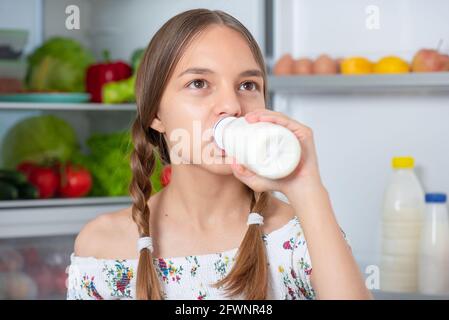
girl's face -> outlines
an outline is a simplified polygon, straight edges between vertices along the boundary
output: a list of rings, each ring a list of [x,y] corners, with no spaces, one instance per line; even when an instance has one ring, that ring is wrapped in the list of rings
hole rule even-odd
[[[209,171],[221,174],[232,174],[228,159],[223,156],[221,151],[213,141],[212,132],[212,127],[217,120],[225,116],[242,116],[251,111],[265,108],[265,102],[263,90],[265,84],[262,77],[262,71],[256,62],[248,45],[239,33],[227,27],[219,26],[213,26],[208,28],[189,45],[176,67],[173,74],[169,80],[161,101],[157,116],[151,124],[151,128],[164,133],[170,150],[172,163],[182,162],[200,166]],[[174,152],[179,156],[173,161]]]

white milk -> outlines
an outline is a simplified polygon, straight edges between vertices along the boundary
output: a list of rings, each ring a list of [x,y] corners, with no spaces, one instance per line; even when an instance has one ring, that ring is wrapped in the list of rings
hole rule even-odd
[[[217,122],[214,126],[214,137],[215,141],[220,148],[225,150],[226,154],[235,158],[237,162],[247,167],[258,175],[271,179],[279,179],[288,176],[297,166],[299,162],[301,153],[301,148],[297,137],[289,130],[283,126],[267,122],[248,123],[244,117],[226,117]]]
[[[422,233],[420,257],[419,272],[419,291],[426,294],[449,294],[449,219],[446,204],[446,194],[426,194],[426,215]]]
[[[408,157],[406,158],[395,158],[393,161],[395,169],[385,193],[382,223],[382,249],[380,283],[381,289],[386,291],[403,292],[416,292],[418,288],[418,270],[420,246],[420,240],[423,222],[424,204],[424,193],[420,184],[413,170],[413,159]]]

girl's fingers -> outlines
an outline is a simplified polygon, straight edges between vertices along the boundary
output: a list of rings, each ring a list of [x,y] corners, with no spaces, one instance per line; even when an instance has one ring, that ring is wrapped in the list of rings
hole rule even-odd
[[[283,126],[293,132],[302,140],[310,139],[313,135],[312,130],[308,127],[298,122],[287,117],[281,113],[267,110],[255,110],[245,116],[248,122],[266,121],[278,124]]]

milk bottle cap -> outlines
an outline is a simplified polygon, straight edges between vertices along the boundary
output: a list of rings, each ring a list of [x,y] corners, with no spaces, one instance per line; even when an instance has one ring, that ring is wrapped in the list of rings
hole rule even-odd
[[[214,139],[216,143],[220,149],[224,149],[223,138],[224,129],[226,126],[228,124],[235,119],[237,118],[235,117],[229,116],[223,118],[216,122],[213,128],[213,131]]]
[[[445,193],[426,193],[425,198],[426,203],[445,203],[447,198]]]

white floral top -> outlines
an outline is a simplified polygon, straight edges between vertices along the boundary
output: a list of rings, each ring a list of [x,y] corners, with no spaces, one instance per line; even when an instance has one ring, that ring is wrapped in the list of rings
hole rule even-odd
[[[305,239],[298,219],[295,215],[287,224],[268,234],[264,234],[263,238],[267,251],[269,274],[267,299],[315,299],[315,293],[311,285],[310,279],[312,268]],[[154,262],[162,287],[165,299],[227,299],[222,288],[213,288],[209,284],[214,283],[223,278],[232,268],[238,248],[234,248],[225,252],[201,255],[169,258],[154,258]],[[134,259],[123,260],[105,259],[99,259],[92,257],[77,257],[72,252],[69,270],[67,299],[135,299],[136,276],[138,260]]]

